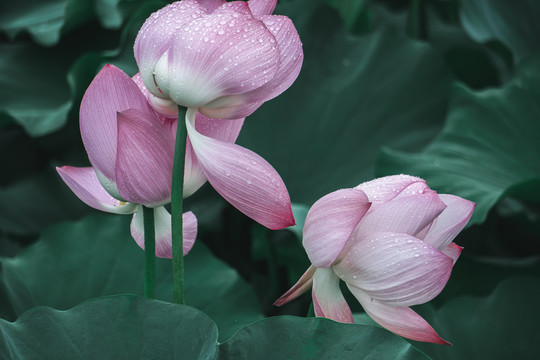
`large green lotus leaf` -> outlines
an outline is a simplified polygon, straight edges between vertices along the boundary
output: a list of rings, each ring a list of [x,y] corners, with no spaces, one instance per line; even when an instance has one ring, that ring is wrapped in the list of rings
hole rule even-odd
[[[194,308],[127,295],[122,295],[90,300],[67,311],[60,311],[46,307],[34,308],[25,313],[13,323],[0,319],[0,358],[16,360],[29,359],[68,359],[72,360],[101,359],[127,360],[140,359],[213,359],[217,352],[217,327],[209,317]]]
[[[490,40],[499,40],[510,48],[517,60],[533,53],[540,48],[540,25],[538,22],[538,16],[540,16],[540,3],[536,0],[521,0],[517,1],[497,0],[468,0],[462,2],[460,14],[461,21],[464,28],[473,39],[479,42],[486,42]]]
[[[389,145],[404,149],[419,149],[438,131],[445,113],[446,99],[451,78],[443,61],[429,45],[411,40],[391,29],[382,28],[368,35],[357,37],[346,32],[337,13],[329,7],[320,7],[306,24],[298,27],[304,46],[305,59],[299,78],[285,93],[265,104],[247,119],[239,138],[238,143],[258,153],[277,169],[287,186],[293,201],[309,205],[327,193],[343,187],[352,187],[374,176],[373,167],[380,146]]]
[[[75,28],[82,26],[90,20],[96,17],[104,28],[117,30],[144,0],[20,0],[20,1],[3,2],[0,14],[0,31],[4,31],[11,39],[21,32],[28,32],[39,45],[52,46],[59,43],[61,36]]]
[[[55,50],[19,43],[0,44],[0,85],[0,112],[12,118],[23,127],[31,136],[39,136],[53,131],[64,125],[72,103],[65,75],[68,63],[66,58],[60,58]]]
[[[58,43],[62,32],[78,25],[83,24],[93,17],[93,2],[86,0],[22,0],[20,1],[7,1],[2,4],[2,10],[0,13],[0,30],[5,32],[12,38],[22,31],[28,32],[36,42],[42,45],[49,46],[54,45]]]
[[[59,309],[67,309],[91,298],[122,293],[143,294],[144,253],[131,238],[129,227],[131,216],[100,214],[87,217],[78,222],[57,224],[46,231],[37,242],[14,257],[2,259],[2,285],[13,311],[7,311],[8,307],[2,307],[2,317],[12,319],[30,308],[41,305],[49,306]],[[196,244],[185,260],[186,302],[211,316],[218,324],[221,336],[228,337],[242,325],[262,318],[258,302],[251,288],[240,278],[236,272],[214,257],[202,243]],[[156,280],[156,298],[167,301],[172,300],[171,260],[157,259]]]
[[[510,193],[526,196],[529,200],[540,200],[540,187],[536,186],[540,181],[540,142],[538,142],[540,105],[538,101],[540,94],[540,55],[519,66],[516,78],[501,89],[493,89],[480,92],[473,92],[463,87],[456,87],[444,130],[422,153],[412,154],[389,150],[382,153],[378,167],[378,173],[382,175],[392,174],[401,172],[419,176],[426,179],[429,185],[443,193],[449,193],[461,196],[478,203],[470,223],[478,223],[484,221],[490,209],[504,196]]]
[[[415,343],[420,348],[435,359],[502,359],[536,359],[540,357],[540,352],[536,344],[540,334],[538,327],[539,316],[538,307],[540,300],[540,279],[526,276],[504,279],[490,294],[483,296],[462,296],[453,298],[437,309],[427,306],[420,310],[441,336],[452,343],[451,347],[435,346],[431,344]]]
[[[46,359],[174,359],[228,360],[255,359],[337,359],[341,360],[367,358],[401,360],[430,359],[404,340],[378,327],[357,325],[341,324],[326,319],[302,318],[288,316],[272,318],[244,327],[225,343],[218,344],[218,329],[213,321],[197,309],[154,300],[144,299],[130,295],[121,295],[90,300],[66,311],[60,311],[46,307],[39,307],[29,310],[13,323],[0,319],[0,354],[2,358],[18,360],[35,358]]]
[[[233,338],[220,345],[219,359],[225,360],[272,359],[289,359],[293,360],[312,359],[338,359],[342,360],[353,359],[390,359],[394,360],[409,359],[430,359],[401,338],[383,329],[373,326],[368,326],[338,323],[324,318],[304,318],[287,316],[266,319],[242,328]]]
[[[21,180],[0,188],[0,228],[2,232],[19,236],[36,236],[47,227],[59,221],[77,218],[92,210],[78,199],[62,181],[56,171],[51,168],[41,172],[36,172],[34,176],[29,176]]]

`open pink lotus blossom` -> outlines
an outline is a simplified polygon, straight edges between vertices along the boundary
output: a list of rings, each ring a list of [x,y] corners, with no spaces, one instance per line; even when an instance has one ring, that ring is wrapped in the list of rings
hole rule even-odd
[[[223,0],[182,0],[169,5],[151,15],[142,26],[135,41],[134,52],[143,82],[153,96],[151,101],[166,114],[173,111],[177,104],[189,108],[197,108],[203,114],[210,117],[233,119],[245,117],[257,109],[262,103],[275,97],[287,89],[299,75],[303,57],[302,46],[297,32],[289,17],[271,15],[278,0],[256,0],[227,2]]]
[[[172,258],[171,227],[171,216],[163,205],[170,203],[174,140],[169,124],[165,125],[148,103],[145,97],[136,84],[130,77],[114,66],[108,65],[103,68],[90,85],[83,98],[80,110],[80,126],[82,138],[92,167],[81,168],[66,166],[56,169],[64,181],[79,198],[88,205],[98,210],[120,214],[134,214],[131,224],[131,234],[139,246],[144,249],[144,230],[142,205],[153,208],[155,221],[156,249],[156,257]],[[197,220],[193,212],[185,212],[183,216],[184,255],[188,253],[194,243],[197,233]]]
[[[458,196],[438,194],[429,188],[423,179],[405,175],[385,177],[361,184],[355,188],[338,190],[323,197],[314,204],[308,213],[303,231],[303,244],[312,264],[298,282],[274,304],[279,306],[292,300],[311,288],[315,315],[347,323],[353,323],[352,313],[340,290],[339,281],[343,280],[369,316],[380,325],[399,335],[414,340],[444,344],[449,344],[440,337],[426,321],[412,310],[410,306],[427,302],[439,294],[447,283],[453,266],[463,249],[452,242],[471,217],[475,204]]]

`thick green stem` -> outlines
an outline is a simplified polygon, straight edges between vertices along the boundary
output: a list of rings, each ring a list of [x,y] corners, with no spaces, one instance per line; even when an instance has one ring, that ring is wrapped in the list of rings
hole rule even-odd
[[[183,192],[184,176],[185,156],[187,133],[185,122],[186,108],[178,106],[178,118],[173,167],[172,190],[171,196],[172,228],[172,255],[173,277],[173,286],[174,302],[178,304],[185,304],[184,289],[184,270],[183,247],[183,224],[182,220],[183,206]]]
[[[144,296],[147,298],[154,298],[155,294],[155,232],[154,209],[143,206],[144,232],[145,256],[145,263]]]

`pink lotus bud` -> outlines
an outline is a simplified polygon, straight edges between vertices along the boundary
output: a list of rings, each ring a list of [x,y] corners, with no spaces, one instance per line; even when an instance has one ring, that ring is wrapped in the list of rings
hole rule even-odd
[[[169,5],[151,15],[141,28],[135,42],[134,52],[143,82],[153,96],[187,107],[198,108],[201,113],[209,117],[234,119],[244,117],[252,113],[264,102],[277,96],[292,84],[300,72],[303,56],[301,43],[296,30],[290,19],[283,16],[270,15],[275,5],[275,0],[259,0],[226,2],[219,0],[182,0]],[[157,103],[156,110],[164,103]]]
[[[475,204],[469,201],[453,195],[439,195],[428,187],[423,179],[405,175],[385,177],[361,184],[353,189],[339,190],[323,197],[314,204],[308,213],[303,230],[303,244],[310,259],[313,264],[293,288],[276,301],[276,305],[281,305],[295,298],[312,287],[315,315],[343,322],[353,322],[352,314],[339,288],[339,281],[343,280],[369,316],[382,326],[397,334],[414,340],[446,344],[426,321],[408,307],[429,301],[440,293],[449,279],[453,265],[459,256],[462,248],[452,242],[471,217]]]

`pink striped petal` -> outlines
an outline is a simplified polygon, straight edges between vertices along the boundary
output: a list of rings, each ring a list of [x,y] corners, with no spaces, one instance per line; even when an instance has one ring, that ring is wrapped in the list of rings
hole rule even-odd
[[[396,175],[379,178],[360,184],[356,188],[365,192],[371,202],[379,203],[386,202],[394,198],[404,190],[411,185],[419,182],[425,184],[425,180],[411,176],[401,174],[403,175]]]
[[[445,248],[441,250],[441,252],[450,257],[453,261],[453,265],[455,264],[461,253],[463,249],[464,248],[452,242]]]
[[[156,257],[172,259],[172,243],[171,216],[165,208],[161,206],[153,209],[154,213],[156,245]],[[182,215],[183,223],[183,255],[186,255],[191,249],[195,241],[197,234],[197,220],[195,216],[192,212],[187,212]],[[133,218],[131,225],[131,232],[132,236],[139,246],[144,250],[144,218],[142,205],[140,206]]]
[[[102,174],[105,179],[114,184],[115,178],[117,144],[117,113],[129,109],[137,109],[147,113],[152,112],[144,96],[131,78],[119,69],[111,65],[106,65],[96,76],[88,88],[81,102],[80,115],[80,126],[82,139],[90,161],[94,168]],[[106,181],[100,179],[102,183],[110,193],[114,193],[114,189],[109,189]]]
[[[400,306],[409,306],[424,303],[431,300],[440,293],[445,286],[450,276],[453,264],[452,259],[421,240],[405,234],[393,233],[378,233],[352,240],[351,245],[341,262],[333,266],[336,274],[347,283],[362,289],[373,298],[389,305]]]
[[[278,173],[260,156],[240,146],[207,137],[197,132],[192,124],[196,114],[195,109],[188,109],[186,120],[188,134],[200,165],[208,180],[217,192],[240,211],[254,220],[271,229],[281,229],[295,224],[288,193],[286,188]]]
[[[258,96],[251,96],[252,92],[249,92],[241,95],[233,95],[221,97],[215,101],[211,102],[204,107],[199,109],[205,115],[214,118],[220,118],[230,119],[246,117],[250,115],[262,105],[265,101],[257,101]],[[253,102],[246,102],[248,101],[255,101]],[[251,97],[255,98],[251,99]]]
[[[425,320],[408,307],[399,307],[386,305],[372,298],[367,294],[354,286],[348,285],[350,290],[360,303],[368,315],[376,322],[388,330],[396,334],[412,340],[435,343],[439,344],[450,345],[450,343],[441,338]]]
[[[258,15],[268,15],[272,14],[274,10],[277,3],[277,0],[249,0],[248,3],[251,10],[253,14]]]
[[[345,323],[354,323],[352,313],[340,290],[339,283],[340,279],[335,275],[332,269],[317,269],[313,277],[313,284],[312,295],[315,315],[318,317],[323,317]]]
[[[294,286],[278,299],[274,303],[275,306],[281,306],[295,299],[304,293],[312,287],[313,279],[314,274],[317,269],[311,265]]]
[[[369,208],[371,204],[363,191],[356,189],[343,189],[331,193],[321,198],[312,206],[307,215],[303,230],[303,244],[310,260],[315,267],[320,268],[326,268],[331,266],[335,262],[347,243],[351,234]]]
[[[191,30],[187,33],[176,31],[171,48],[164,59],[159,61],[155,69],[157,86],[168,96],[178,104],[188,107],[203,107],[212,102],[216,102],[210,107],[225,107],[232,104],[245,103],[241,94],[260,87],[273,78],[279,67],[279,53],[275,51],[276,40],[263,23],[247,15],[240,15],[234,11],[223,11],[218,15],[214,14],[195,19],[186,25]],[[219,101],[219,98],[227,96],[227,102]]]
[[[411,196],[397,196],[389,202],[378,204],[378,207],[372,208],[364,217],[358,227],[358,232],[362,234],[371,234],[381,232],[393,232],[414,235],[426,227],[438,216],[442,213],[446,206],[435,191],[429,190],[422,193]]]
[[[209,118],[197,112],[195,127],[199,133],[212,138],[231,143],[235,142],[243,125],[244,119],[225,120]],[[188,137],[187,143],[184,182],[184,197],[190,196],[202,186],[207,180],[194,152],[192,148],[191,142]]]
[[[440,250],[446,248],[466,225],[471,217],[476,204],[472,202],[457,196],[444,194],[438,195],[442,201],[447,205],[446,209],[442,212],[434,222],[427,235],[425,236],[424,241]]]
[[[206,8],[198,2],[194,0],[185,0],[172,3],[152,14],[145,22],[139,31],[135,41],[134,50],[135,58],[143,80],[145,85],[152,94],[159,97],[167,98],[157,87],[154,77],[154,70],[158,61],[172,45],[174,34],[177,30],[184,31],[188,23],[193,20],[193,17],[200,17],[206,14]]]
[[[103,187],[100,183],[93,168],[87,167],[82,168],[67,166],[55,168],[63,180],[74,193],[85,203],[91,207],[102,211],[119,214],[130,214],[137,210],[137,204],[129,203],[118,200],[112,197]]]
[[[133,109],[118,114],[118,145],[116,178],[119,191],[123,198],[129,201],[152,207],[162,205],[170,201],[172,181],[172,171],[174,148],[174,139],[168,126],[163,126],[158,118],[153,114],[145,114]]]

